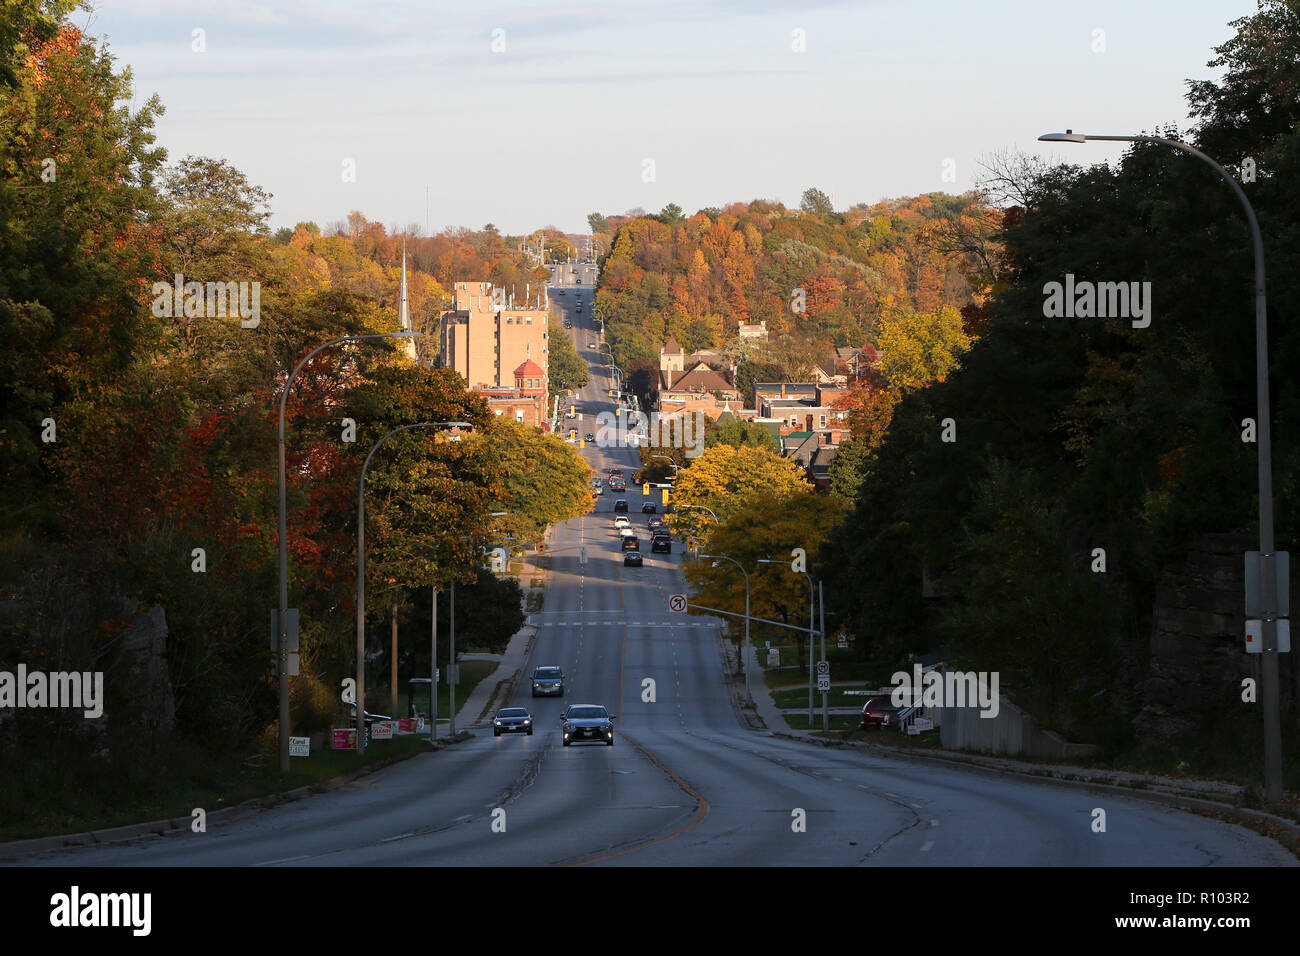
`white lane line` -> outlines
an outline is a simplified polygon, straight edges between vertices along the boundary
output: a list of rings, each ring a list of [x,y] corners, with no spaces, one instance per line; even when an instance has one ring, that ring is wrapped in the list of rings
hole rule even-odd
[[[920,848],[920,852],[927,852],[931,849],[934,844],[934,841],[928,841]]]
[[[299,855],[290,857],[252,864],[254,866],[272,866],[277,864],[309,859],[309,855]]]
[[[936,819],[932,819],[930,822],[931,827],[937,827],[940,825],[940,821]]]

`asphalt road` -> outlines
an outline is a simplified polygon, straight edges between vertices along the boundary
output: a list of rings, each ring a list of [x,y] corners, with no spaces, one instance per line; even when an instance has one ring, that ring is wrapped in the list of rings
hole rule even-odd
[[[683,589],[679,555],[645,554],[644,568],[625,568],[612,525],[614,493],[605,493],[593,513],[556,529],[551,545],[552,569],[529,666],[559,664],[567,675],[567,699],[531,699],[528,681],[521,681],[512,704],[532,710],[537,733],[495,738],[485,729],[464,744],[417,757],[338,789],[208,831],[42,855],[24,862],[73,866],[116,865],[536,865],[573,863],[688,866],[835,865],[1294,865],[1296,861],[1277,844],[1245,829],[1137,801],[837,749],[824,749],[743,729],[725,686],[715,621],[668,612],[668,596]],[[560,746],[559,714],[566,703],[599,703],[617,715],[615,745]],[[579,398],[585,421],[610,406],[604,368],[593,367],[592,381]],[[636,451],[587,447],[583,453],[602,470],[617,464],[634,471]],[[580,351],[590,357],[590,310],[573,317],[574,292],[551,301],[574,318]],[[633,526],[644,528],[639,488],[627,492]],[[1107,810],[1107,832],[1092,832],[1093,809]]]

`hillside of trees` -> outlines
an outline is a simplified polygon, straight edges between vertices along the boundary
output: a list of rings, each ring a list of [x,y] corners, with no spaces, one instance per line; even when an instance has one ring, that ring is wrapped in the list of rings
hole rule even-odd
[[[1163,144],[1137,144],[1114,166],[1022,164],[1016,185],[1022,206],[1007,211],[1003,243],[1009,257],[981,314],[981,334],[946,380],[901,395],[850,484],[856,510],[833,532],[821,558],[836,623],[855,634],[861,654],[885,667],[912,652],[938,650],[960,667],[1001,671],[1004,692],[1066,737],[1120,746],[1132,740],[1150,655],[1155,587],[1163,570],[1180,566],[1193,539],[1209,533],[1242,533],[1257,541],[1257,445],[1243,438],[1256,411],[1253,257],[1245,216],[1231,189],[1205,163]],[[1300,17],[1296,3],[1266,0],[1256,15],[1242,19],[1209,66],[1225,68],[1222,80],[1189,83],[1193,129],[1156,131],[1197,145],[1233,171],[1259,214],[1269,269],[1268,296],[1278,548],[1291,546],[1300,530],[1300,394],[1290,373],[1300,359],[1300,274],[1292,266],[1300,250]],[[1069,273],[1083,281],[1150,281],[1155,308],[1148,328],[1117,319],[1044,317],[1044,285]],[[1180,754],[1212,746],[1257,763],[1258,710],[1241,701],[1240,677],[1197,689],[1201,724]],[[1282,654],[1287,737],[1297,737],[1294,654]],[[1094,548],[1105,548],[1106,572],[1095,572]],[[955,441],[941,440],[944,419],[955,424]],[[1089,161],[1087,145],[1068,147],[1081,164]],[[933,600],[921,599],[924,579],[932,581]]]
[[[66,709],[7,710],[0,763],[23,767],[22,780],[0,791],[0,830],[40,805],[55,819],[94,793],[95,811],[109,814],[226,757],[239,764],[274,727],[276,702],[268,638],[268,610],[277,603],[277,409],[289,372],[312,349],[338,336],[394,332],[402,239],[356,213],[333,232],[306,224],[273,236],[267,226],[269,196],[223,160],[189,156],[171,164],[154,140],[157,97],[132,112],[129,78],[102,44],[67,23],[68,3],[7,5],[16,18],[0,30],[0,482],[0,670],[104,671],[107,701],[102,722]],[[288,397],[287,445],[290,606],[301,609],[302,675],[293,682],[294,733],[329,727],[339,708],[340,679],[355,670],[356,495],[362,462],[376,441],[396,426],[425,421],[467,420],[476,428],[457,442],[431,430],[397,434],[376,454],[367,476],[367,609],[376,647],[384,647],[390,615],[427,622],[429,584],[459,581],[461,607],[484,624],[472,641],[499,650],[516,627],[518,588],[479,573],[486,545],[505,536],[531,542],[545,525],[587,512],[589,468],[572,448],[550,435],[497,419],[454,371],[410,363],[393,344],[373,341],[327,349],[302,368]],[[543,278],[527,256],[491,228],[405,239],[414,312],[426,320],[454,279],[488,279],[518,290]],[[152,606],[166,612],[165,678],[174,698],[174,726],[155,723],[141,709],[159,701],[139,683],[140,659],[123,642],[138,614]],[[260,313],[250,326],[236,313],[159,309],[154,283],[169,285],[177,272],[187,281],[260,283]]]
[[[825,360],[833,347],[865,344],[875,339],[881,319],[889,315],[975,308],[988,289],[981,277],[995,251],[992,236],[998,216],[971,195],[954,196],[938,193],[833,211],[819,190],[809,189],[799,210],[763,200],[702,210],[687,218],[672,204],[657,216],[605,217],[593,213],[593,228],[614,229],[602,265],[595,312],[606,322],[607,338],[620,365],[657,359],[658,350],[671,334],[687,351],[728,346],[736,337],[739,324],[765,322],[774,341],[787,340],[783,348]]]

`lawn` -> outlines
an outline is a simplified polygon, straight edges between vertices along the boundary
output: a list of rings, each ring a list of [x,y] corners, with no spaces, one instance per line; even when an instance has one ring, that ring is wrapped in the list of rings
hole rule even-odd
[[[478,684],[494,672],[500,666],[494,661],[472,661],[460,663],[460,681],[456,686],[456,703],[459,710]],[[367,698],[372,704],[370,710],[389,716],[399,717],[408,715],[408,696],[406,686],[403,682],[398,697],[398,714],[389,715],[386,710],[390,705],[390,692],[387,686],[373,694],[368,693]],[[438,689],[438,715],[440,719],[449,719],[449,688],[443,681],[447,673],[444,666]],[[477,719],[478,714],[466,715],[469,720]],[[381,709],[376,710],[376,703]]]
[[[855,707],[860,709],[871,697],[858,694],[849,695],[847,691],[860,691],[867,689],[861,685],[840,687],[833,685],[828,696],[830,707]],[[773,691],[772,698],[779,708],[806,707],[808,695],[807,685],[796,688]],[[817,706],[821,706],[821,694],[814,689],[814,700]],[[879,688],[871,687],[873,692]]]

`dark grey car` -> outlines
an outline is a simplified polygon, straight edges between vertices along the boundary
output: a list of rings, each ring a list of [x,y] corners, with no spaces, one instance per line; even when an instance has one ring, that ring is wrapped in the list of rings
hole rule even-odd
[[[538,666],[534,671],[531,683],[533,697],[544,696],[564,696],[564,686],[562,670],[557,666]]]
[[[574,742],[603,742],[610,747],[614,744],[613,723],[615,718],[609,715],[607,709],[601,705],[580,704],[569,706],[561,719],[563,734],[563,746],[567,747]]]
[[[494,718],[493,725],[494,736],[500,736],[504,733],[525,733],[529,736],[533,734],[533,723],[531,714],[524,708],[515,707],[501,709]]]

